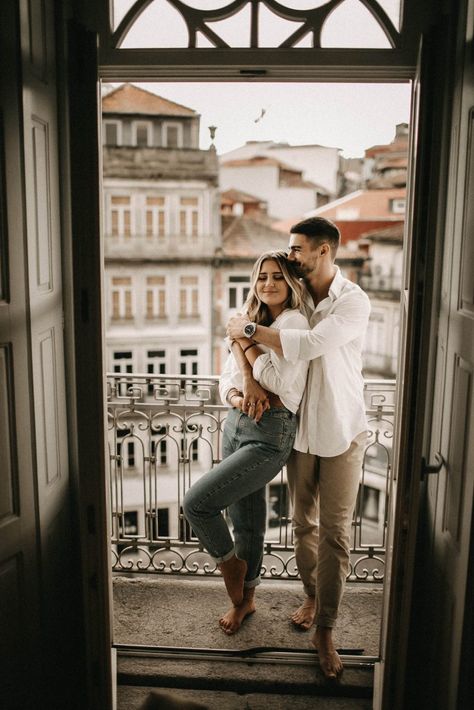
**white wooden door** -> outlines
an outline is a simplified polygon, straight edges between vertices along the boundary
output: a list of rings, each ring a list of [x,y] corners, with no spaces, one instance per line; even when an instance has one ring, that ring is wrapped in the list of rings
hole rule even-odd
[[[439,473],[428,473],[425,524],[429,531],[429,546],[424,549],[427,558],[423,588],[428,595],[420,613],[424,621],[426,652],[433,671],[429,700],[432,708],[448,710],[464,706],[458,694],[468,679],[460,676],[461,652],[466,609],[472,604],[472,598],[466,596],[469,556],[472,549],[472,523],[474,488],[474,67],[472,53],[474,18],[474,1],[461,3],[460,28],[456,68],[459,78],[456,84],[452,104],[449,174],[446,197],[445,247],[443,257],[442,282],[437,333],[437,356],[433,406],[427,417],[427,458],[435,465],[438,461]]]
[[[10,0],[1,3],[0,42],[2,77],[0,127],[0,190],[1,194],[0,283],[0,566],[2,677],[10,683],[1,693],[5,707],[34,707],[37,702],[75,707],[70,698],[70,678],[74,677],[72,648],[74,628],[70,605],[78,600],[72,592],[73,549],[71,540],[69,474],[63,334],[60,206],[55,58],[54,1],[32,2]]]
[[[470,599],[466,596],[470,553],[472,549],[472,515],[474,484],[474,212],[472,202],[474,191],[474,97],[472,56],[467,48],[472,46],[473,0],[467,0],[454,9],[444,22],[424,37],[418,77],[414,85],[414,95],[419,94],[418,119],[412,123],[417,134],[417,151],[413,155],[413,216],[407,322],[406,362],[401,374],[402,396],[400,406],[397,497],[392,510],[394,535],[389,546],[392,573],[384,609],[383,686],[374,706],[395,709],[427,706],[433,710],[454,710],[462,705],[461,649],[467,638],[463,626]]]
[[[18,17],[13,3],[0,3],[0,64],[2,71],[0,86],[0,599],[0,663],[2,678],[2,703],[7,707],[31,706],[31,698],[23,679],[29,671],[34,686],[40,676],[38,658],[40,631],[40,593],[39,578],[40,560],[37,547],[35,491],[35,453],[34,424],[31,412],[32,377],[28,325],[28,290],[25,269],[27,250],[24,226],[24,195],[22,174],[21,109],[18,87],[20,80]]]

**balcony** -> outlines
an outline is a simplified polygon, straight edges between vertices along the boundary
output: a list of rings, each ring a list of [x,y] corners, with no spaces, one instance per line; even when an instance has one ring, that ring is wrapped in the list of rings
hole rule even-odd
[[[204,577],[218,575],[215,564],[199,544],[182,513],[182,500],[187,489],[205,472],[221,460],[221,437],[227,409],[218,399],[218,377],[110,374],[107,378],[110,480],[110,516],[112,535],[113,570],[144,574]],[[380,583],[384,576],[387,500],[387,482],[391,464],[395,385],[394,381],[373,380],[365,382],[365,395],[369,425],[369,435],[352,529],[351,568],[348,581],[356,583]],[[267,487],[268,522],[262,578],[298,580],[294,557],[285,468]]]
[[[149,236],[142,234],[135,234],[130,236],[105,234],[104,245],[104,254],[106,259],[124,258],[133,261],[140,261],[144,259],[158,259],[175,263],[180,257],[190,263],[195,259],[210,258],[214,255],[215,243],[215,236],[208,234],[195,235],[177,234],[169,234]]]
[[[278,699],[279,707],[314,708],[319,695],[333,708],[327,693],[355,699],[344,701],[334,698],[335,708],[371,708],[372,666],[378,655],[386,532],[387,482],[391,464],[395,381],[370,380],[365,383],[369,436],[352,531],[351,568],[335,637],[346,667],[341,683],[328,691],[309,643],[309,634],[299,631],[288,621],[289,614],[304,598],[294,559],[285,470],[267,486],[268,518],[262,585],[257,589],[257,613],[247,620],[237,636],[227,637],[218,627],[217,620],[229,603],[217,567],[196,540],[182,514],[181,503],[187,488],[221,458],[221,436],[227,410],[219,401],[216,377],[115,374],[107,376],[107,390],[110,478],[110,510],[114,604],[114,639],[118,654],[119,709],[139,707],[151,687],[171,688],[173,695],[202,701],[210,708],[261,707]]]

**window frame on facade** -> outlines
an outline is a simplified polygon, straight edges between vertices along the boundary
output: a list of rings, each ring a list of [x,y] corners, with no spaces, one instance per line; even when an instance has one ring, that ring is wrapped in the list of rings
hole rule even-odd
[[[103,119],[103,145],[107,147],[115,147],[123,145],[123,140],[122,136],[123,134],[123,130],[122,121],[117,119]],[[107,138],[107,130],[108,126],[114,126],[116,129],[116,142],[109,142]]]
[[[184,320],[191,319],[196,320],[200,318],[200,301],[199,297],[200,287],[200,279],[198,274],[180,274],[179,279],[178,320]]]
[[[390,212],[393,214],[405,215],[406,209],[406,197],[401,197],[399,198],[394,198],[390,199]]]
[[[202,214],[201,199],[199,195],[191,194],[188,195],[182,194],[178,196],[177,219],[177,232],[180,238],[192,243],[196,243],[201,234],[201,216]]]
[[[183,124],[178,121],[163,121],[161,127],[161,143],[162,147],[166,148],[175,149],[180,149],[184,147],[184,131]],[[168,134],[168,128],[176,129],[177,132],[176,137],[176,145],[169,145]]]
[[[110,191],[107,196],[107,214],[108,228],[107,232],[110,237],[116,240],[129,242],[135,235],[135,206],[133,196],[128,193],[126,194],[122,192]]]
[[[147,240],[155,240],[163,244],[170,230],[170,213],[169,200],[168,196],[161,194],[153,194],[149,193],[144,196],[144,235]],[[149,220],[151,217],[151,224]]]
[[[166,275],[160,274],[147,274],[145,278],[145,317],[146,321],[165,321],[168,317],[168,285]]]
[[[233,273],[228,275],[226,283],[226,306],[227,310],[232,311],[237,310],[242,307],[250,290],[250,274],[238,273]],[[236,305],[232,306],[231,303],[231,291],[235,290],[235,299]]]
[[[135,317],[135,304],[134,281],[133,276],[128,274],[111,274],[110,279],[110,319],[112,322],[123,321],[133,321]],[[118,283],[119,280],[123,283]]]
[[[143,120],[141,119],[132,121],[131,126],[132,146],[139,148],[153,147],[153,125],[152,121],[148,120]],[[142,127],[146,127],[146,133],[147,135],[145,144],[138,144],[138,129]]]

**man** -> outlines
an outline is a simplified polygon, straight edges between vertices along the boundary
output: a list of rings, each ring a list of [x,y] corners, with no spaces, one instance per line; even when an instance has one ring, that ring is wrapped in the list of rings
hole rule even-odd
[[[277,330],[250,323],[246,315],[230,318],[227,331],[230,338],[240,337],[244,334],[295,362],[299,359],[310,361],[307,385],[299,413],[300,420],[293,452],[287,464],[288,481],[292,505],[296,563],[303,582],[306,598],[303,604],[291,617],[294,623],[304,629],[316,624],[312,641],[318,650],[320,666],[326,678],[335,679],[343,670],[342,662],[334,647],[332,635],[350,564],[349,556],[351,523],[357,495],[367,436],[367,425],[364,402],[361,354],[370,311],[369,299],[359,286],[344,278],[334,262],[340,241],[339,231],[333,223],[320,216],[301,221],[290,229],[289,259],[297,265],[304,279],[310,296],[308,315],[311,331]]]

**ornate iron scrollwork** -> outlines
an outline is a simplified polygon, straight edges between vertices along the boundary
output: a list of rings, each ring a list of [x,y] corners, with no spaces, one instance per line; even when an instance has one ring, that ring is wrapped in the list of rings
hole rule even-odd
[[[280,49],[297,48],[298,43],[310,34],[313,48],[321,48],[321,35],[326,22],[335,9],[344,4],[347,0],[330,0],[313,8],[305,9],[294,9],[274,0],[236,0],[216,9],[202,9],[191,6],[181,0],[162,0],[174,9],[184,21],[188,35],[188,49],[196,48],[198,32],[215,48],[231,49],[229,45],[209,23],[221,22],[235,16],[245,8],[250,7],[249,47],[253,49],[260,49],[260,11],[263,6],[275,16],[299,26],[274,48]],[[400,35],[387,13],[377,0],[358,0],[369,12],[382,30],[392,48],[398,48],[400,44]],[[120,48],[130,30],[145,10],[157,0],[137,0],[126,13],[112,35],[112,47]]]

